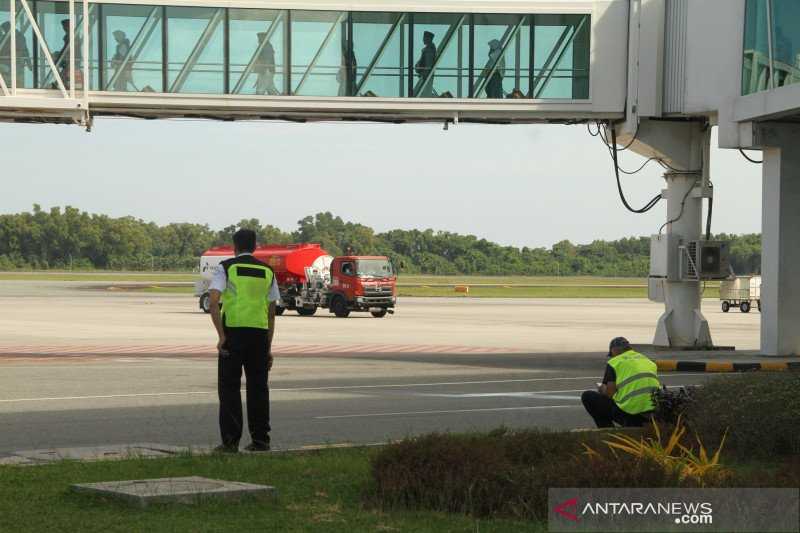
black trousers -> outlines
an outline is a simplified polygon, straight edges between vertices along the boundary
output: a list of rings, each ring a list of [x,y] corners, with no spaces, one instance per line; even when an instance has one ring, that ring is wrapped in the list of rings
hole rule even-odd
[[[228,353],[220,352],[218,362],[218,392],[220,404],[219,421],[222,443],[227,446],[237,447],[242,436],[243,426],[242,404],[240,391],[242,368],[245,372],[248,428],[253,442],[259,444],[268,444],[270,427],[268,376],[267,364],[269,351],[268,331],[249,328],[226,328],[226,340],[225,347]]]
[[[615,423],[624,427],[642,427],[649,419],[649,413],[632,415],[625,412],[619,408],[613,399],[596,391],[586,391],[582,393],[581,399],[584,406],[589,415],[593,418],[598,428],[613,428]]]

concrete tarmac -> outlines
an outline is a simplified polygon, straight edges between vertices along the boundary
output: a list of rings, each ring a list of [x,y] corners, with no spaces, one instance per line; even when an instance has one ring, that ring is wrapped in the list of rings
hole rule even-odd
[[[276,448],[291,448],[329,443],[374,443],[430,431],[460,431],[501,426],[565,428],[591,426],[579,402],[580,393],[600,379],[605,361],[603,351],[610,337],[623,334],[635,342],[649,342],[662,306],[641,300],[493,300],[420,298],[400,301],[396,315],[380,319],[358,314],[346,319],[286,315],[277,319],[275,368],[271,374],[273,437]],[[151,442],[165,444],[207,446],[217,442],[216,358],[213,352],[214,336],[208,317],[197,310],[195,299],[183,296],[84,290],[88,283],[0,282],[0,303],[7,312],[0,321],[0,455],[23,449]],[[705,308],[716,343],[752,349],[758,344],[758,312],[722,314],[713,300]],[[703,375],[667,374],[663,382],[674,386],[702,383]]]

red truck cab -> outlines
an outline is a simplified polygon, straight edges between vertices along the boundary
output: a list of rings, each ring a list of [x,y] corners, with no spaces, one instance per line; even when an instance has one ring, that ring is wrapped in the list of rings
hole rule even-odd
[[[397,275],[391,261],[386,256],[341,256],[333,259],[330,269],[331,279],[328,306],[331,312],[338,317],[347,317],[351,311],[370,311],[373,316],[379,318],[393,312],[397,297]]]

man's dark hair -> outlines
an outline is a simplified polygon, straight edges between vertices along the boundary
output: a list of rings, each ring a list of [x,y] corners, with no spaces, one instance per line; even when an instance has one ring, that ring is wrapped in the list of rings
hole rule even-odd
[[[256,234],[254,230],[242,228],[234,233],[233,238],[234,246],[237,252],[244,253],[252,253],[256,247]]]

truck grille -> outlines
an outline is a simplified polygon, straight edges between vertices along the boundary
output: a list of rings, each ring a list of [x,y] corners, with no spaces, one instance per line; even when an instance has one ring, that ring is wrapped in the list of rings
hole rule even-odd
[[[381,287],[365,287],[364,296],[369,297],[378,297],[391,296],[393,291],[391,286],[385,286]]]

